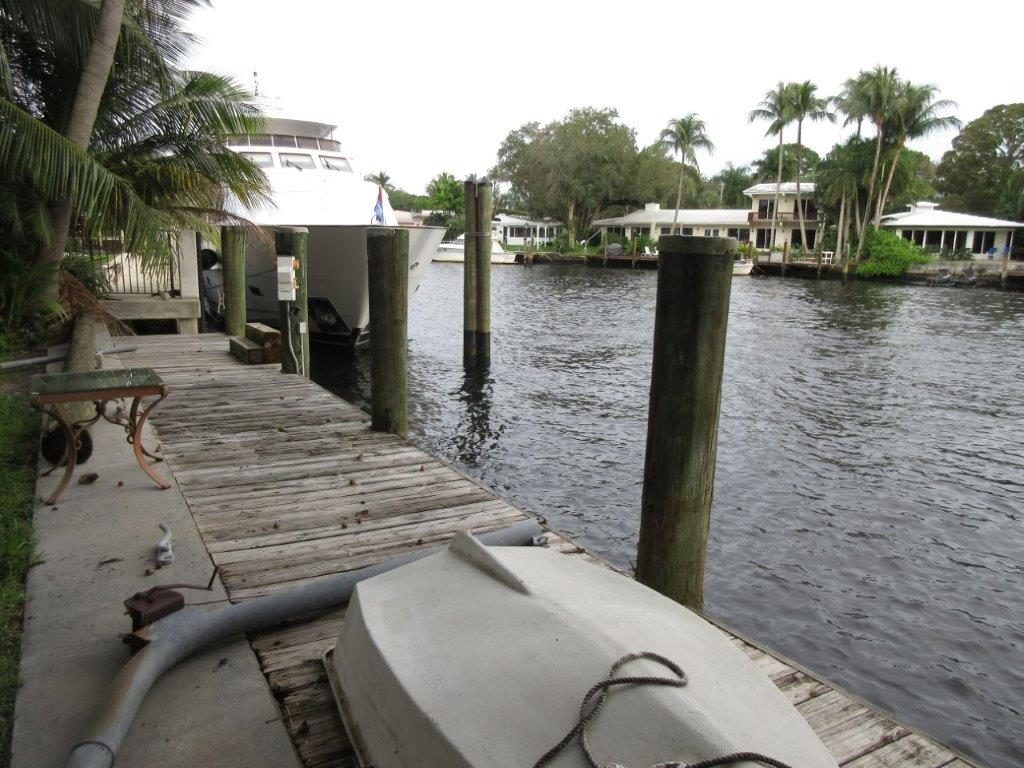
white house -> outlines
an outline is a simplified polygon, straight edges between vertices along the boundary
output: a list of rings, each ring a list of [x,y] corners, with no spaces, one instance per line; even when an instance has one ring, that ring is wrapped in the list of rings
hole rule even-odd
[[[780,186],[773,182],[757,184],[743,191],[751,200],[751,208],[748,214],[750,227],[753,231],[751,240],[757,248],[765,248],[800,245],[801,241],[800,219],[797,207],[797,186],[795,182],[783,182]],[[814,182],[801,182],[800,187],[800,196],[808,249],[814,249],[819,225],[819,214],[814,200],[815,186]],[[775,214],[776,186],[779,191],[777,217]]]
[[[734,237],[741,243],[750,242],[759,248],[781,247],[786,243],[798,245],[801,237],[796,205],[796,184],[791,181],[781,184],[779,199],[779,215],[774,217],[776,183],[757,184],[743,192],[751,198],[751,207],[746,209],[679,209],[677,227],[685,235]],[[658,203],[649,203],[641,210],[633,211],[623,216],[597,220],[592,223],[601,229],[602,235],[615,234],[630,238],[645,235],[655,239],[661,235],[671,234],[676,209],[662,209]],[[815,185],[811,182],[801,183],[801,196],[808,247],[814,247],[820,222],[814,199]]]
[[[967,249],[976,259],[993,258],[1013,249],[1013,229],[1024,228],[1024,223],[939,210],[936,203],[922,201],[908,206],[909,211],[882,216],[881,226],[897,233],[904,239],[933,252],[944,254]]]
[[[749,240],[748,211],[731,209],[679,209],[676,233],[687,235],[720,236],[734,237],[741,241]],[[656,239],[661,235],[671,234],[676,209],[662,209],[659,203],[647,203],[643,209],[634,211],[622,216],[596,220],[592,224],[601,229],[603,239],[607,234],[617,234],[631,239],[641,235]]]
[[[492,222],[492,231],[499,236],[502,243],[506,245],[522,246],[527,245],[534,246],[548,244],[566,229],[564,223],[549,219],[537,220],[528,219],[507,214],[496,214]]]

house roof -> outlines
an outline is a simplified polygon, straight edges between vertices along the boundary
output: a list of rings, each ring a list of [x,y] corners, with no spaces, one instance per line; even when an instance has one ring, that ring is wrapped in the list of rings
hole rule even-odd
[[[924,202],[909,205],[909,211],[883,216],[881,222],[882,227],[916,227],[920,228],[1001,229],[1024,227],[1024,223],[955,212],[938,210],[937,204]]]
[[[752,197],[756,195],[774,195],[776,190],[776,184],[775,182],[757,184],[743,191],[743,194]],[[780,194],[790,194],[795,195],[797,191],[797,187],[796,182],[782,182],[779,186]],[[815,182],[806,181],[800,183],[800,188],[801,196],[805,194],[812,196],[815,190]]]
[[[504,226],[565,226],[562,222],[547,218],[541,220],[529,219],[516,216],[509,214],[495,214],[494,219]]]
[[[708,225],[713,226],[747,226],[749,210],[745,209],[679,209],[678,214],[678,226]],[[662,209],[649,204],[645,208],[631,212],[623,216],[596,220],[592,223],[597,226],[663,225],[672,225],[676,209]]]

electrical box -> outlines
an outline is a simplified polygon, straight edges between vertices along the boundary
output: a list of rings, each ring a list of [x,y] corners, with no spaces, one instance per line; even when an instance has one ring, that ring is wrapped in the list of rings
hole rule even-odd
[[[292,256],[277,256],[277,292],[279,301],[295,301],[297,285],[295,269],[295,261]]]

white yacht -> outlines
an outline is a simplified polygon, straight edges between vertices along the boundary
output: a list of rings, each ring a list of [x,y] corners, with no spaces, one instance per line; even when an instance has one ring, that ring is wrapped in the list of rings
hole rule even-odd
[[[365,337],[369,321],[369,306],[366,253],[366,229],[374,225],[401,226],[384,189],[364,180],[333,136],[334,125],[281,117],[266,118],[267,134],[235,137],[229,141],[229,147],[262,167],[270,183],[274,205],[251,210],[237,201],[229,202],[227,209],[264,228],[301,226],[308,228],[308,296],[311,334],[354,345]],[[266,243],[248,237],[246,255],[248,319],[277,326],[279,314],[276,290],[276,267],[273,237]],[[444,234],[444,227],[403,226],[409,233],[409,292],[412,297]],[[204,269],[204,284],[209,305],[217,307],[222,282],[219,268]]]
[[[435,262],[464,263],[465,257],[465,233],[452,241],[440,243],[433,258]],[[516,264],[516,253],[505,251],[501,244],[497,231],[492,228],[491,245],[491,264]]]

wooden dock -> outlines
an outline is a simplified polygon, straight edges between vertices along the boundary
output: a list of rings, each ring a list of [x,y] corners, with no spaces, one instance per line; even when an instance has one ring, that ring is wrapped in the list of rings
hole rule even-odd
[[[369,431],[369,416],[304,378],[279,373],[279,366],[244,366],[230,356],[225,335],[134,336],[138,351],[120,355],[125,365],[154,367],[170,387],[173,394],[154,411],[153,422],[163,451],[232,601],[268,594],[320,577],[361,567],[446,540],[461,529],[496,529],[528,516],[470,478],[398,437]],[[968,768],[972,765],[962,757],[810,673],[723,629],[764,671],[792,701],[842,765],[852,768]],[[306,768],[357,766],[333,703],[319,657],[337,638],[345,610],[339,610],[249,638]],[[547,545],[569,555],[599,560],[554,531]]]

